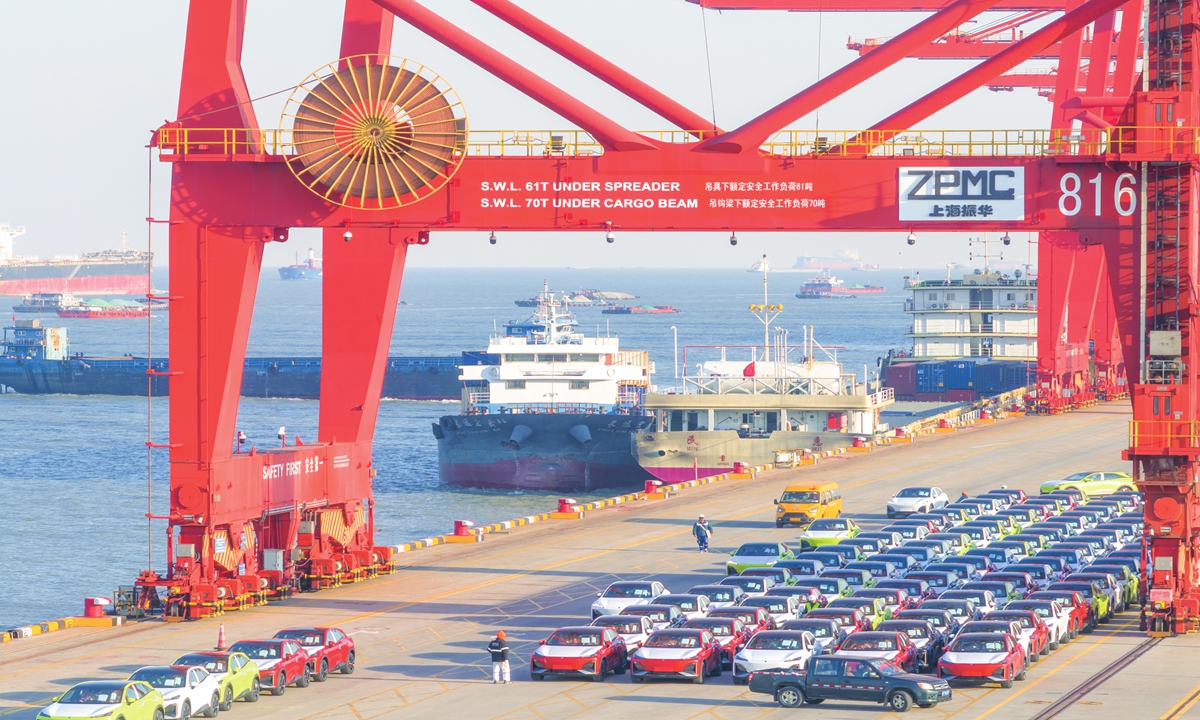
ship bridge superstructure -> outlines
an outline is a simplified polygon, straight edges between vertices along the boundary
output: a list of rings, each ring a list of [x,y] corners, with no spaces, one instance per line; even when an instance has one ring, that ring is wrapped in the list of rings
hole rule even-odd
[[[959,279],[921,280],[919,274],[905,283],[912,296],[905,301],[904,310],[913,317],[911,331],[904,335],[913,341],[911,360],[917,361],[974,357],[1034,361],[1037,357],[1037,278],[1013,276],[995,272],[979,272],[965,275]]]
[[[464,383],[462,412],[469,415],[527,413],[640,413],[643,395],[649,386],[652,370],[647,351],[621,350],[616,336],[590,337],[576,330],[577,324],[569,312],[569,302],[557,299],[549,290],[542,290],[535,316],[524,322],[506,324],[504,333],[491,337],[485,358],[486,364],[462,366],[460,375]]]

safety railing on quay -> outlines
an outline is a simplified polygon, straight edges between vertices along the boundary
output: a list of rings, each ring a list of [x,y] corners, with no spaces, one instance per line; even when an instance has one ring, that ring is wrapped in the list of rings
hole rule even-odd
[[[1119,127],[1108,130],[1085,130],[1067,134],[1054,130],[926,130],[901,132],[888,130],[781,130],[761,146],[760,153],[773,156],[968,157],[1088,156],[1112,154],[1194,155],[1200,151],[1200,135],[1194,127]],[[296,154],[290,129],[187,128],[163,127],[157,131],[156,144],[163,159],[176,159],[194,154],[226,156],[284,156]],[[604,154],[604,147],[584,130],[480,130],[471,132],[464,152],[471,157],[586,157]],[[711,136],[711,131],[691,130],[638,131],[641,135],[664,143],[684,144]]]

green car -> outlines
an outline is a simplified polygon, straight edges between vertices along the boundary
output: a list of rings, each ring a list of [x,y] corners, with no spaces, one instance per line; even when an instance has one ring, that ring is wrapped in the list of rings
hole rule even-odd
[[[258,666],[246,654],[239,652],[207,651],[186,654],[177,660],[173,665],[195,666],[202,667],[215,677],[221,689],[220,711],[231,711],[234,700],[244,699],[248,702],[257,702],[261,693]]]
[[[1091,604],[1095,622],[1107,622],[1110,615],[1110,605],[1108,596],[1097,584],[1091,581],[1079,580],[1075,581],[1062,581],[1050,584],[1047,589],[1055,591],[1079,591]]]
[[[925,540],[946,540],[950,541],[952,545],[951,550],[955,555],[964,555],[967,551],[976,547],[975,541],[969,533],[965,532],[958,528],[941,532],[933,533],[926,536]]]
[[[987,520],[996,520],[1004,523],[1006,528],[1005,533],[1010,534],[1018,533],[1021,529],[1021,525],[1018,519],[1009,515],[989,514],[980,516],[974,521]]]
[[[38,720],[80,720],[84,719],[123,720],[164,720],[163,697],[159,691],[142,681],[113,680],[84,682],[76,685],[57,698],[36,716]]]
[[[875,597],[860,597],[852,596],[845,598],[840,598],[832,601],[828,607],[835,608],[852,608],[860,610],[871,622],[871,630],[876,629],[884,621],[893,619],[891,610],[887,606],[885,598]]]
[[[727,563],[727,575],[738,575],[748,568],[759,567],[772,567],[778,560],[793,559],[795,554],[785,545],[781,543],[757,542],[744,543],[744,544],[731,553],[732,558]]]
[[[1120,491],[1135,491],[1136,487],[1134,480],[1127,472],[1085,472],[1072,475],[1064,479],[1046,482],[1039,487],[1042,494],[1047,494],[1059,489],[1077,489],[1089,498],[1107,495]]]
[[[841,540],[855,537],[861,532],[861,528],[852,520],[847,518],[826,518],[814,520],[799,537],[801,547],[810,549],[826,545],[838,544]]]
[[[1124,602],[1127,607],[1137,603],[1140,584],[1140,578],[1125,565],[1107,564],[1102,559],[1083,569],[1087,572],[1104,572],[1114,575],[1122,585],[1124,589]]]

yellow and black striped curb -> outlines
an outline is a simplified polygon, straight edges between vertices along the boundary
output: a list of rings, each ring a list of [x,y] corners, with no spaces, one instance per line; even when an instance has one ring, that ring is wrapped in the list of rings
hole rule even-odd
[[[481,535],[506,531],[514,528],[552,519],[553,513],[548,512],[472,528],[472,534]],[[613,507],[623,504],[647,499],[646,492],[636,492],[590,502],[577,504],[571,506],[573,512],[583,512]],[[729,479],[730,473],[658,486],[657,492],[670,494],[682,489],[705,485]],[[392,548],[393,553],[406,553],[447,543],[447,536],[436,536],[394,546]],[[749,468],[750,476],[774,468],[771,464]]]
[[[870,446],[890,444],[897,441],[905,441],[923,435],[931,435],[937,432],[942,420],[946,420],[950,428],[956,429],[973,424],[980,418],[980,402],[973,406],[961,407],[920,420],[904,427],[907,437],[903,438],[884,437],[868,441],[865,447],[858,448],[844,447],[808,453],[792,467],[815,463],[821,459],[843,455],[857,451],[869,450]],[[776,468],[773,463],[748,468],[744,473],[726,473],[657,487],[656,495],[670,495],[680,490],[732,479],[745,479],[752,478],[761,472]],[[507,531],[513,528],[553,519],[554,513],[549,512],[472,528],[471,533],[478,536]],[[635,492],[591,502],[571,505],[572,512],[584,512],[608,508],[623,504],[647,499],[646,492]],[[393,553],[406,553],[447,543],[447,536],[436,536],[398,545],[392,547]],[[994,419],[1003,419],[1007,415],[1002,412],[995,412]],[[999,396],[993,400],[1002,400],[1006,396]]]

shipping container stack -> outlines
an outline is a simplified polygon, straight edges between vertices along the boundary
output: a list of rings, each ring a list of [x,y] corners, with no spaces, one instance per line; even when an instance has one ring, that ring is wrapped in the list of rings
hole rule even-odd
[[[916,401],[917,397],[916,380],[916,363],[902,363],[889,365],[885,371],[884,385],[893,388],[896,401]]]
[[[892,364],[885,369],[884,385],[893,388],[897,401],[943,402],[974,402],[980,398],[1002,393],[1028,385],[1032,365],[1023,361],[994,361],[954,360]]]
[[[948,363],[944,361],[930,361],[917,364],[916,371],[917,400],[923,402],[944,402],[946,398],[945,393],[947,389],[947,371]]]

